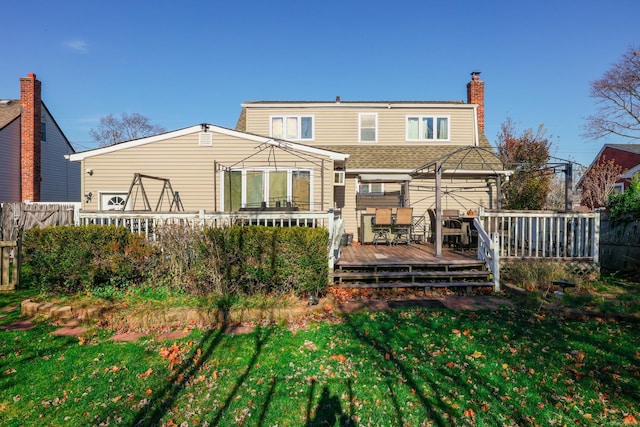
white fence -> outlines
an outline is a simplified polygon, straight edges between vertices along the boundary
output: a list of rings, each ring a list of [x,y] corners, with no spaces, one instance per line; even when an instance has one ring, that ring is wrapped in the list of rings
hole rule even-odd
[[[76,225],[114,225],[125,226],[133,232],[143,234],[150,240],[155,240],[156,236],[154,232],[159,227],[170,225],[177,225],[189,227],[193,229],[205,227],[221,227],[233,225],[241,225],[245,226],[254,225],[286,227],[297,226],[315,228],[326,228],[329,233],[329,267],[333,268],[334,263],[339,254],[340,235],[336,236],[340,229],[341,221],[337,219],[334,211],[324,212],[227,212],[206,213],[205,211],[193,212],[154,213],[125,211],[93,212],[80,211],[77,215]]]
[[[537,211],[498,211],[480,210],[480,216],[485,232],[490,236],[496,234],[498,241],[499,257],[504,258],[551,258],[567,260],[586,261],[597,263],[599,259],[599,238],[600,216],[599,212],[591,213]]]

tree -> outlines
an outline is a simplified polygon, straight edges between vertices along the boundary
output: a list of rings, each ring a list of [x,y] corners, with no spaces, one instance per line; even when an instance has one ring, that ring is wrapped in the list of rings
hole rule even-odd
[[[587,170],[580,184],[582,192],[582,197],[581,204],[592,209],[603,207],[607,205],[608,198],[614,185],[622,172],[622,167],[616,163],[613,159],[608,160],[603,156]]]
[[[591,82],[590,97],[595,98],[598,106],[596,114],[588,117],[583,136],[593,139],[597,139],[613,135],[631,139],[640,139],[640,50],[630,46],[618,62],[614,63],[601,79]]]
[[[544,208],[551,180],[552,174],[545,168],[550,156],[551,143],[546,134],[546,130],[541,123],[536,131],[527,129],[521,133],[518,132],[511,118],[507,118],[501,126],[501,131],[498,137],[498,155],[507,168],[515,171],[503,188],[503,192],[505,199],[504,208],[511,209],[535,210]]]
[[[610,194],[608,202],[610,213],[610,219],[613,224],[624,223],[640,219],[640,179],[637,172],[632,178],[627,189],[621,193],[614,193]]]
[[[120,118],[115,117],[113,114],[100,118],[99,126],[95,129],[90,129],[90,134],[93,140],[98,143],[101,147],[112,145],[121,142],[145,137],[165,132],[166,130],[161,126],[151,124],[149,119],[141,114],[135,113],[130,114],[126,113],[122,113]]]

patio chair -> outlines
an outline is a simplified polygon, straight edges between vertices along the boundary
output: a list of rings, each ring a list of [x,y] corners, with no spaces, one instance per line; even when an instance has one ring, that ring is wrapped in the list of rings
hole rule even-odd
[[[372,228],[374,233],[373,244],[375,245],[379,242],[390,243],[390,238],[392,223],[392,216],[390,208],[377,208]]]
[[[449,246],[458,246],[461,239],[464,233],[461,220],[453,217],[443,219],[442,230],[442,236],[441,236],[443,243],[446,240]],[[427,209],[430,217],[431,225],[432,240],[433,242],[436,223],[436,217],[434,209]]]
[[[396,219],[392,227],[392,230],[394,235],[393,239],[392,244],[407,243],[405,244],[410,245],[411,239],[412,217],[413,212],[413,208],[408,208],[397,208]]]

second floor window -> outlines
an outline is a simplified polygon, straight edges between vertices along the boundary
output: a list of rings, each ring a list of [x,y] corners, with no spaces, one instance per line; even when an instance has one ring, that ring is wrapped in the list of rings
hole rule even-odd
[[[377,114],[373,113],[359,113],[359,137],[360,142],[377,142]]]
[[[448,140],[449,140],[449,117],[429,116],[409,116],[407,119],[407,140],[412,141]]]
[[[274,138],[278,138],[290,140],[313,140],[313,116],[276,116],[271,118],[271,136]]]

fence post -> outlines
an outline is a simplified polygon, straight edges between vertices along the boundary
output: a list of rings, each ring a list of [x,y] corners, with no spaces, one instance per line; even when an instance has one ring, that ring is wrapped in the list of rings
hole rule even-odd
[[[0,241],[0,292],[13,291],[19,286],[21,265],[20,240],[15,241]],[[11,263],[11,257],[13,251],[13,263]]]
[[[492,256],[491,256],[494,264],[493,273],[494,292],[500,292],[500,258],[499,237],[498,233],[492,233],[491,240],[492,238],[491,248]]]

